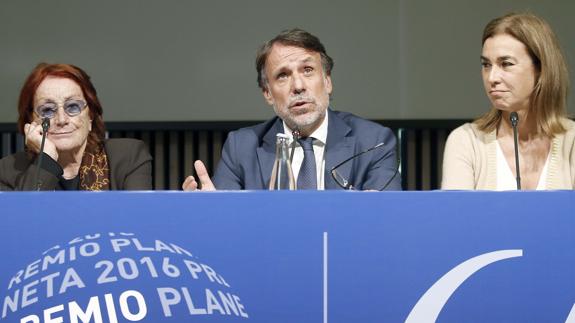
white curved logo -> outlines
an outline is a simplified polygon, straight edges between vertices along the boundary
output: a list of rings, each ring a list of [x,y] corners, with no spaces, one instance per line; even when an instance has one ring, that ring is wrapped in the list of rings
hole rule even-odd
[[[570,313],[567,318],[565,323],[575,323],[575,304],[574,304],[570,312]]]
[[[502,250],[479,255],[464,262],[452,269],[436,282],[419,300],[410,313],[405,322],[408,323],[416,323],[435,322],[439,314],[451,296],[460,285],[472,275],[484,267],[498,261],[516,257],[521,257],[524,250],[518,249],[516,250]]]

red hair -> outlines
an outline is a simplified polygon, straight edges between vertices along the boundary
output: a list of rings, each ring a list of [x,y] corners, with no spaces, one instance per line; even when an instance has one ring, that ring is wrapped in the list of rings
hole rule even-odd
[[[103,110],[94,87],[90,80],[90,78],[81,68],[68,64],[54,64],[40,63],[34,69],[28,77],[22,87],[19,98],[18,107],[18,129],[24,136],[24,124],[32,122],[34,111],[33,103],[35,92],[44,79],[50,76],[70,79],[79,85],[86,100],[92,122],[92,129],[88,136],[88,146],[92,147],[101,145],[105,137],[105,127],[102,116]]]

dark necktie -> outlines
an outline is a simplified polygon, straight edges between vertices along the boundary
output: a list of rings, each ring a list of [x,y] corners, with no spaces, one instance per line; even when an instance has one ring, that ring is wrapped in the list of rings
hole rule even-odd
[[[314,138],[310,137],[299,139],[299,142],[303,149],[304,155],[303,161],[298,175],[297,186],[297,190],[317,190],[317,177],[316,164],[315,157],[313,149],[313,142]]]

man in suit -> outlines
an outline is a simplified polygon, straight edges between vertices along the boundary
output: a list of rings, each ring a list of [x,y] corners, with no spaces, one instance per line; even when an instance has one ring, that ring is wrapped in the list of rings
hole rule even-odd
[[[263,45],[257,53],[256,62],[259,86],[267,103],[273,107],[276,117],[261,124],[237,130],[229,134],[223,149],[222,156],[211,181],[201,160],[194,164],[203,190],[224,189],[228,190],[251,189],[268,189],[275,156],[276,133],[284,133],[290,136],[295,131],[299,132],[292,164],[298,189],[340,189],[345,182],[360,190],[402,189],[397,174],[396,141],[394,134],[387,128],[345,112],[337,112],[329,109],[332,86],[331,73],[333,62],[318,38],[301,29],[291,29],[283,32]],[[356,158],[337,169],[338,182],[332,178],[330,169],[346,159],[375,146],[383,141],[384,145]],[[184,190],[195,190],[199,186],[194,177],[190,175],[183,184]]]

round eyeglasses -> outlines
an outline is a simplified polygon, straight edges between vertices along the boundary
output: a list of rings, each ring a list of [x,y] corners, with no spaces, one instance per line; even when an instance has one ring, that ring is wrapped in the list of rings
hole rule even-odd
[[[86,108],[87,104],[84,100],[69,100],[64,103],[62,107],[64,111],[69,117],[73,117],[78,115]],[[55,117],[59,106],[53,102],[47,102],[35,108],[34,110],[39,117],[43,119],[46,118],[51,119]]]

